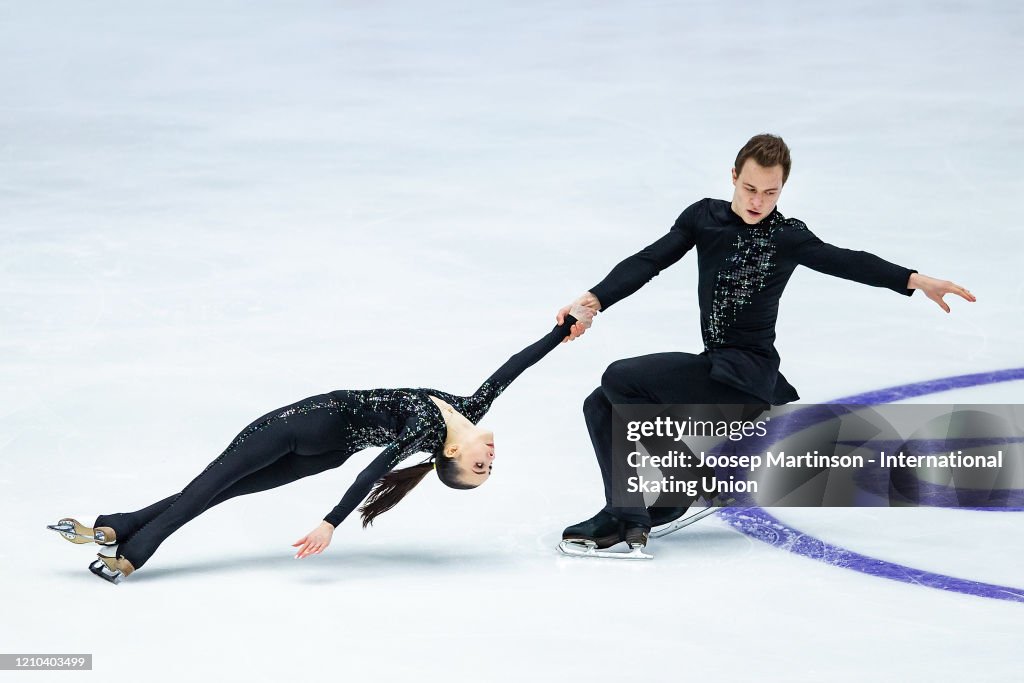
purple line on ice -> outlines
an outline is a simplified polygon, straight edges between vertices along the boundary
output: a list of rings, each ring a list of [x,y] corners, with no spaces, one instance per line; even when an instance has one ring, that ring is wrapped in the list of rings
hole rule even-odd
[[[723,509],[718,515],[736,529],[748,536],[796,554],[870,575],[969,595],[1024,603],[1024,589],[980,582],[940,574],[874,558],[820,540],[785,524],[760,507]],[[949,390],[1024,379],[1024,368],[1013,368],[993,372],[962,375],[891,387],[837,399],[829,403],[876,405]]]
[[[961,375],[890,387],[841,398],[828,402],[834,404],[855,404],[876,405],[954,389],[971,387],[1024,379],[1024,367],[980,373]]]
[[[761,508],[733,508],[722,510],[719,514],[728,524],[748,536],[787,551],[836,566],[853,570],[870,575],[969,595],[1024,603],[1024,589],[980,582],[944,575],[875,558],[840,547],[806,534],[780,521]]]

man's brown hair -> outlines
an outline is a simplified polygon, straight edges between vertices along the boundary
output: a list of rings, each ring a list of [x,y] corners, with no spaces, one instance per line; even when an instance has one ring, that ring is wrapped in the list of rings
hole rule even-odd
[[[753,136],[742,148],[737,155],[734,165],[737,175],[741,172],[743,165],[747,159],[751,158],[759,165],[768,168],[777,165],[781,165],[783,170],[783,184],[785,184],[790,172],[791,165],[790,150],[781,137],[766,133]]]

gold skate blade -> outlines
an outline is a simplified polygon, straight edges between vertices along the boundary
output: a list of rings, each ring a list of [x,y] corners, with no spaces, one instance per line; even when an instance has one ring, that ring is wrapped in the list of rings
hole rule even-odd
[[[68,541],[76,544],[95,543],[99,545],[108,546],[117,545],[113,529],[109,527],[100,527],[92,528],[84,525],[72,518],[63,518],[53,525],[47,525],[47,528],[55,531]],[[107,541],[108,534],[114,540]],[[101,530],[102,529],[109,529],[109,534]]]
[[[80,544],[95,542],[94,530],[83,525],[72,517],[59,520],[57,524],[47,526],[47,528],[55,531],[67,540],[73,543]]]

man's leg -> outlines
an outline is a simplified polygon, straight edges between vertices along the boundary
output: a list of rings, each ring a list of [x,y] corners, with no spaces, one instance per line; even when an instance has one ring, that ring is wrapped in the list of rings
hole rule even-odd
[[[621,520],[625,520],[649,526],[650,519],[644,503],[642,494],[636,494],[631,504],[622,505],[622,500],[617,501],[618,505],[613,504],[613,482],[622,482],[627,473],[622,467],[623,459],[613,457],[612,441],[614,427],[617,417],[603,387],[597,387],[584,402],[584,414],[594,450],[602,475],[606,504],[603,510]]]
[[[641,493],[626,493],[625,481],[636,473],[622,457],[613,457],[612,437],[618,415],[612,406],[621,404],[758,404],[758,412],[768,406],[745,392],[710,379],[711,366],[708,357],[678,352],[668,352],[615,361],[605,371],[599,388],[590,394],[584,403],[584,414],[604,483],[606,506],[596,517],[565,529],[562,538],[597,540],[599,546],[614,543],[614,533],[625,534],[625,529],[650,528],[652,520]],[[667,447],[668,443],[647,441],[645,446],[656,454]],[[692,500],[681,501],[677,509],[683,512]],[[674,450],[689,450],[684,444],[676,444]]]
[[[594,517],[566,528],[562,535],[564,542],[594,544],[599,549],[613,546],[624,540],[644,544],[649,526],[644,520],[646,509],[642,507],[632,510],[612,510],[612,482],[617,480],[617,475],[613,470],[615,464],[612,455],[612,434],[614,417],[611,404],[599,386],[584,401],[583,411],[604,484],[606,506]],[[620,517],[616,513],[626,515],[631,514],[640,518],[641,522],[629,521]]]
[[[678,352],[664,352],[615,361],[607,369],[602,377],[602,387],[612,404],[755,404],[765,406],[764,402],[742,390],[719,382],[710,377],[711,363],[707,356]]]
[[[677,352],[667,352],[620,360],[611,364],[602,377],[602,390],[610,405],[635,404],[685,404],[692,407],[691,416],[694,420],[723,419],[718,407],[724,405],[741,405],[740,412],[728,419],[753,419],[769,406],[746,392],[713,380],[710,376],[711,362],[706,356]],[[697,497],[674,493],[661,495],[647,511],[650,524],[652,510],[660,524],[683,515]],[[619,469],[614,470],[620,504],[626,503],[626,519],[641,520],[636,513],[637,503],[623,493],[625,478],[636,474],[620,456],[614,459]],[[666,455],[669,450],[680,451],[694,457],[695,453],[687,444],[670,437],[653,437],[640,441],[650,455]],[[662,468],[661,476],[667,479],[699,481],[701,477],[715,474],[711,469]],[[606,493],[610,493],[610,482],[606,481]],[[654,510],[655,506],[666,509]]]
[[[627,526],[630,530],[630,538],[634,540],[637,534],[645,535],[644,530],[651,527],[650,514],[646,508],[642,493],[626,494],[623,483],[630,474],[623,458],[613,458],[613,434],[618,417],[614,410],[606,388],[616,378],[608,372],[616,372],[617,364],[613,363],[602,378],[602,385],[593,391],[584,401],[583,412],[594,451],[602,476],[605,498],[605,505],[601,512],[590,519],[566,528],[563,533],[563,539],[594,541],[599,548],[613,545],[626,538]],[[638,394],[636,400],[618,402],[655,403],[630,387],[630,392]],[[613,483],[620,483],[620,492],[613,492]],[[619,400],[624,391],[618,390],[613,395]],[[621,382],[615,381],[614,388],[621,389]]]

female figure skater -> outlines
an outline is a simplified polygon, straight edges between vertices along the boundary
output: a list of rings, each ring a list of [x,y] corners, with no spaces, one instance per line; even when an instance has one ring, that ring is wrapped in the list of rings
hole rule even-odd
[[[498,396],[517,377],[559,344],[576,321],[590,322],[593,312],[582,306],[572,308],[565,322],[509,359],[470,396],[459,396],[428,388],[338,390],[308,398],[267,413],[244,428],[227,448],[180,492],[138,511],[99,516],[91,529],[68,517],[49,527],[71,542],[118,546],[116,556],[99,555],[90,567],[94,574],[114,583],[142,567],[170,534],[207,509],[233,497],[274,488],[343,464],[354,453],[370,446],[387,446],[357,477],[337,505],[318,527],[295,543],[298,558],[321,553],[331,542],[333,530],[366,498],[360,510],[364,527],[379,515],[395,506],[432,468],[445,485],[459,489],[475,488],[490,477],[494,455],[493,433],[476,426]],[[419,451],[430,453],[428,461],[392,472],[399,462]]]

